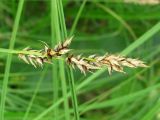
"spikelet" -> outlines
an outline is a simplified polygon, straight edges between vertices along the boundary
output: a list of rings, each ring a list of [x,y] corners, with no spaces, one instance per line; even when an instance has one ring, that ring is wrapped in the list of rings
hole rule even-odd
[[[89,61],[84,60],[86,59],[80,56],[81,55],[74,57],[73,55],[69,55],[71,56],[67,57],[66,62],[67,60],[67,63],[73,67],[74,69],[76,65],[80,70],[82,73],[86,74],[86,71],[92,71],[90,70],[101,69],[97,66],[95,66],[89,63],[87,62]]]
[[[72,55],[67,58],[67,63],[69,63],[74,69],[74,66],[77,66],[81,71],[81,72],[85,74],[87,72],[85,71],[90,71],[96,69],[101,69],[105,67],[107,67],[109,74],[111,74],[113,70],[119,72],[125,73],[123,69],[125,67],[135,68],[140,67],[147,67],[144,62],[137,59],[127,58],[126,58],[122,56],[116,55],[118,56],[114,55],[108,55],[100,56],[92,55],[88,57],[75,57]]]
[[[74,37],[69,37],[71,38],[66,39],[64,42],[60,43],[54,47],[54,51],[58,54],[55,55],[60,56],[66,54],[70,51],[72,50],[68,48],[70,47],[69,46],[73,38]]]
[[[23,51],[27,51],[40,53],[42,54],[38,56],[36,55],[26,55],[21,53],[17,56],[25,62],[25,63],[33,65],[36,69],[38,66],[43,67],[43,63],[49,61],[46,59],[48,58],[44,56],[42,50],[41,51],[35,50],[33,50],[28,47],[27,47],[23,49]]]
[[[37,51],[39,50],[33,50],[28,47],[24,48],[23,51],[27,51],[40,53],[40,55],[39,56],[35,55],[26,55],[21,53],[18,55],[20,59],[21,59],[28,64],[32,64],[35,67],[41,66],[42,67],[44,62],[48,63],[52,63],[50,61],[54,56],[54,58],[68,53],[71,49],[68,48],[71,42],[73,37],[70,37],[70,38],[61,43],[60,43],[57,45],[56,45],[54,49],[51,49],[45,42],[41,41],[44,45],[44,49]]]

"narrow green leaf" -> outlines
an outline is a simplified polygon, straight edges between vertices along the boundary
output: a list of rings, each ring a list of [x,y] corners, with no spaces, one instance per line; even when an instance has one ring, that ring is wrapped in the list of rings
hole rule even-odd
[[[6,66],[4,76],[2,90],[1,98],[0,109],[0,120],[4,120],[5,103],[7,92],[7,88],[9,76],[11,64],[12,58],[12,54],[8,54],[7,57]],[[16,36],[18,29],[21,15],[23,7],[24,1],[25,0],[20,0],[18,5],[18,9],[16,15],[14,25],[13,27],[13,31],[11,37],[9,48],[11,50],[13,50],[15,44]]]

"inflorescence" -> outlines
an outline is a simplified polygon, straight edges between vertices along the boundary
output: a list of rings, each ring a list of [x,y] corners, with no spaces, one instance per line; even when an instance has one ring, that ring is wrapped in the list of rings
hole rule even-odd
[[[28,47],[22,50],[25,51],[37,53],[38,54],[25,54],[21,53],[18,55],[20,59],[21,59],[28,64],[32,64],[35,67],[41,66],[42,68],[44,63],[48,63],[52,64],[51,60],[54,58],[62,57],[63,54],[66,59],[66,63],[70,65],[74,70],[76,66],[82,73],[86,74],[85,73],[88,71],[92,72],[94,70],[101,69],[106,67],[110,75],[113,70],[116,71],[125,73],[123,69],[123,67],[137,68],[138,67],[147,67],[143,61],[137,59],[127,58],[123,56],[120,55],[106,54],[102,56],[95,55],[91,55],[87,57],[84,57],[80,55],[76,55],[70,54],[71,50],[70,48],[69,50],[69,45],[70,45],[73,38],[74,37],[70,37],[70,38],[65,40],[65,41],[60,43],[53,48],[55,49],[50,48],[46,43],[42,50],[34,50]]]

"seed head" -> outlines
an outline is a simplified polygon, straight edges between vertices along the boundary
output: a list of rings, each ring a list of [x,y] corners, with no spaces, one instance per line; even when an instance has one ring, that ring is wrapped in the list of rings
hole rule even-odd
[[[70,37],[70,38],[65,40],[65,41],[61,43],[61,42],[57,45],[55,46],[54,50],[57,54],[55,55],[60,56],[66,54],[70,51],[72,50],[68,48],[70,47],[69,46],[73,38],[74,37]]]
[[[87,72],[85,71],[90,71],[96,69],[100,69],[106,67],[107,67],[109,74],[111,74],[113,70],[119,72],[125,73],[123,69],[125,66],[128,67],[134,68],[141,67],[147,67],[144,62],[137,59],[127,58],[124,57],[119,55],[107,55],[101,56],[91,55],[88,57],[75,57],[72,55],[67,58],[67,63],[69,63],[74,69],[74,66],[77,66],[81,71],[81,72],[85,74]]]
[[[23,51],[27,51],[39,53],[38,55],[30,54],[29,53],[28,55],[20,53],[18,57],[28,64],[32,64],[35,67],[40,66],[42,67],[44,63],[50,63],[51,65],[51,59],[57,57],[62,57],[62,55],[67,54],[66,60],[68,64],[72,66],[72,67],[74,70],[76,66],[82,73],[86,74],[87,71],[91,72],[94,70],[101,69],[105,67],[108,69],[109,74],[111,74],[113,70],[114,71],[125,73],[124,71],[124,67],[136,68],[139,67],[147,67],[143,61],[137,59],[127,58],[123,56],[111,54],[106,54],[102,56],[95,55],[91,55],[87,57],[83,57],[80,55],[75,56],[73,55],[69,55],[68,53],[70,52],[69,45],[70,45],[73,38],[74,37],[70,37],[70,38],[65,40],[64,42],[60,43],[54,47],[54,49],[51,48],[45,43],[44,49],[40,50],[33,50],[28,47],[24,48]]]

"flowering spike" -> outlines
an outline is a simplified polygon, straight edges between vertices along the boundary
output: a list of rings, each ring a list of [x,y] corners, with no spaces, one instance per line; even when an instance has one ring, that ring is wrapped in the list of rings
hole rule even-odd
[[[139,67],[149,67],[142,61],[137,59],[127,58],[123,56],[110,54],[106,53],[105,55],[101,56],[96,55],[96,54],[88,56],[89,57],[84,57],[81,55],[73,56],[75,55],[69,55],[68,53],[72,50],[70,49],[69,48],[69,44],[70,45],[73,38],[74,37],[70,37],[63,42],[59,42],[52,50],[44,41],[43,43],[45,44],[44,49],[38,50],[33,50],[29,47],[24,48],[23,50],[26,51],[35,52],[39,54],[39,55],[30,54],[26,55],[21,53],[19,54],[19,58],[26,62],[27,64],[31,64],[35,67],[40,66],[42,67],[44,63],[47,63],[52,64],[51,59],[56,57],[57,58],[61,57],[63,55],[67,54],[67,55],[66,58],[67,63],[68,63],[74,70],[76,66],[81,72],[81,73],[86,74],[87,71],[92,72],[93,72],[93,70],[101,69],[105,67],[107,68],[109,74],[111,74],[113,70],[114,71],[125,73],[124,71],[124,67],[136,68]]]

